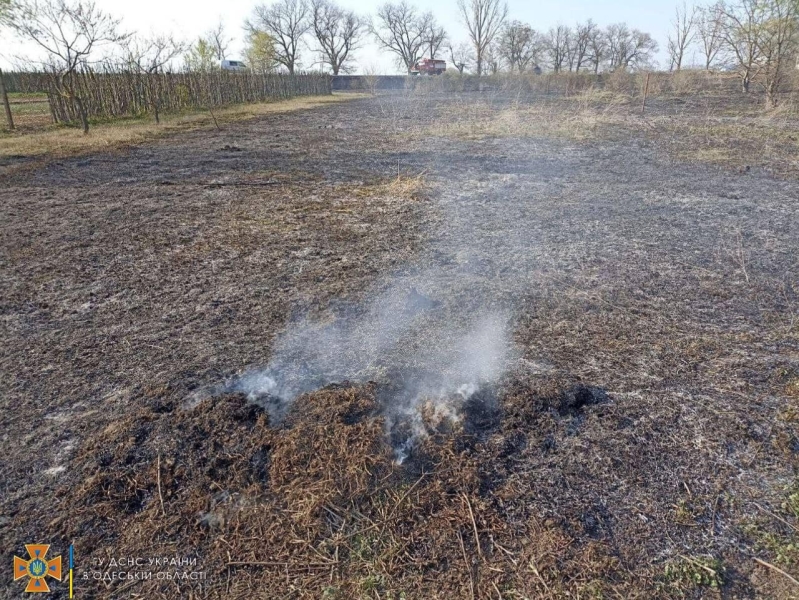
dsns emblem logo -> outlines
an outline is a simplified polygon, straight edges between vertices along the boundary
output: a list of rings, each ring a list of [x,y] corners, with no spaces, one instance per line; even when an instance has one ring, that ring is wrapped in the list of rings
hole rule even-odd
[[[25,547],[29,557],[27,561],[14,555],[14,581],[24,577],[30,578],[24,592],[50,592],[45,577],[52,577],[60,581],[62,577],[62,565],[61,556],[57,556],[49,561],[45,557],[51,545],[36,545],[32,544]]]

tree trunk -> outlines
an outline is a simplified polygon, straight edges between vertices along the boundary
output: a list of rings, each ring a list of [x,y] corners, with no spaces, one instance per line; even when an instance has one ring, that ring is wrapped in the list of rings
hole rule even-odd
[[[750,83],[750,79],[748,71],[743,77],[742,80],[742,90],[745,94],[749,92]]]
[[[74,100],[77,106],[79,114],[83,127],[83,131],[84,135],[89,133],[89,127],[88,118],[83,102],[79,96],[74,96]]]
[[[767,90],[767,96],[769,103],[772,108],[776,108],[778,104],[779,98],[778,89],[779,91],[779,85],[777,81],[773,81],[768,84]]]
[[[4,84],[3,77],[3,73],[0,68],[0,98],[4,105],[7,123],[9,130],[13,130],[15,129],[9,101],[6,89]]]

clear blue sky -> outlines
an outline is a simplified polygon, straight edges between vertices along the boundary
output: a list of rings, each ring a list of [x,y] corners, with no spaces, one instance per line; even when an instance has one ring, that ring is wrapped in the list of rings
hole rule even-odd
[[[229,32],[236,40],[231,47],[230,58],[236,58],[240,53],[242,33],[241,25],[257,2],[253,0],[227,0],[220,2],[201,0],[95,0],[99,7],[122,18],[126,30],[163,32],[171,31],[186,39],[195,38],[222,18]],[[624,21],[633,27],[649,32],[658,42],[661,48],[658,59],[662,67],[666,62],[665,51],[666,39],[678,0],[651,0],[647,2],[627,2],[620,0],[591,1],[583,0],[541,0],[536,2],[509,0],[509,17],[530,23],[535,29],[543,31],[558,23],[572,24],[591,18],[600,25]],[[441,0],[437,2],[419,0],[416,4],[420,9],[431,10],[445,27],[454,41],[465,40],[466,34],[459,17],[455,0]],[[369,41],[357,54],[359,66],[373,65],[385,72],[395,72],[393,59]],[[31,46],[6,43],[7,34],[3,34],[4,41],[0,45],[0,66],[8,67],[12,57],[33,53]],[[343,5],[363,14],[373,14],[380,3],[366,0],[337,0]],[[306,50],[304,63],[309,64],[313,59],[310,52]]]

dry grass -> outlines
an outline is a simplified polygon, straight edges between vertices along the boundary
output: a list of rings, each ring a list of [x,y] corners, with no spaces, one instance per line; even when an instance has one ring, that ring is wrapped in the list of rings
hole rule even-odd
[[[765,111],[756,106],[750,107],[721,108],[712,106],[682,109],[678,112],[664,110],[652,99],[645,114],[641,114],[641,99],[612,89],[590,88],[571,97],[520,103],[499,110],[493,109],[488,102],[476,102],[463,106],[455,118],[438,121],[429,126],[417,128],[413,136],[419,140],[428,135],[468,140],[479,140],[494,137],[527,137],[558,138],[581,142],[593,140],[616,140],[636,135],[643,137],[663,148],[678,160],[705,162],[742,169],[759,166],[781,175],[799,176],[799,162],[795,158],[799,149],[799,120],[793,102],[787,100],[775,110]]]
[[[432,120],[443,136],[409,147],[406,128],[418,104],[392,106],[382,99],[249,123],[236,143],[265,152],[241,152],[242,168],[209,171],[195,157],[229,157],[214,130],[156,145],[146,163],[119,162],[95,195],[91,168],[71,166],[71,177],[84,177],[71,198],[61,170],[42,170],[42,190],[28,184],[9,198],[6,227],[12,280],[32,283],[10,288],[8,304],[22,324],[6,336],[19,381],[43,381],[36,394],[15,398],[7,417],[30,412],[44,392],[70,400],[48,412],[69,407],[76,446],[61,479],[30,482],[25,460],[15,460],[1,512],[15,516],[4,526],[20,544],[32,534],[73,543],[83,565],[99,557],[189,554],[208,575],[207,582],[116,582],[100,594],[149,598],[509,598],[791,598],[793,583],[765,562],[797,577],[795,530],[799,516],[799,488],[795,483],[799,373],[794,364],[796,299],[782,275],[791,269],[795,235],[768,225],[742,202],[702,194],[706,186],[664,161],[654,170],[622,172],[646,179],[646,196],[607,171],[610,159],[639,170],[627,141],[639,127],[658,135],[661,115],[642,120],[622,93],[590,91],[558,103],[477,109],[453,103],[451,127]],[[541,262],[514,336],[526,355],[497,391],[502,420],[490,430],[434,432],[406,465],[394,465],[376,384],[331,386],[298,399],[286,423],[278,426],[241,396],[223,394],[187,408],[188,393],[228,375],[228,365],[251,365],[266,358],[269,341],[295,308],[332,316],[341,298],[368,297],[376,275],[421,263],[440,204],[406,201],[424,192],[425,167],[434,186],[449,176],[453,191],[465,187],[463,172],[495,182],[478,193],[482,205],[497,213],[528,205],[533,243],[524,248]],[[93,320],[30,312],[30,306],[82,305],[98,280],[104,285]],[[76,404],[101,393],[86,382],[130,371],[113,382],[126,392],[103,406]],[[559,144],[509,139],[515,135],[585,138],[585,159],[571,160]],[[730,178],[765,209],[789,210],[792,205],[754,187],[755,179]],[[571,375],[609,389],[608,400],[578,405]],[[119,187],[113,178],[143,165],[157,169],[159,184]],[[577,168],[539,188],[535,167],[542,156]],[[31,452],[28,431],[10,421],[11,450]],[[490,143],[460,143],[457,138],[507,136],[509,161]],[[481,268],[457,268],[474,295],[483,290]],[[63,334],[80,353],[82,365],[59,359]],[[122,318],[132,323],[114,352],[103,352],[98,340],[116,340]],[[450,172],[407,156],[453,156]],[[703,197],[684,202],[667,191],[672,180]],[[474,253],[501,274],[500,247]],[[102,263],[114,270],[75,281],[73,274]],[[538,375],[527,368],[541,357],[556,371]],[[508,165],[529,175],[498,180]],[[473,227],[507,231],[486,217]],[[323,127],[352,123],[339,137]],[[69,513],[48,514],[60,501],[69,503]],[[519,270],[484,285],[507,285]],[[86,244],[74,243],[85,226],[91,233]],[[103,589],[81,579],[78,592]],[[173,333],[164,333],[165,315],[177,325]],[[440,244],[442,265],[454,246]],[[599,210],[608,229],[598,233]],[[605,143],[618,134],[625,143]]]
[[[0,157],[49,155],[62,156],[85,154],[138,143],[171,133],[216,127],[214,117],[219,125],[255,118],[269,114],[302,110],[362,97],[358,94],[336,94],[331,96],[301,97],[279,102],[237,105],[213,111],[213,116],[209,111],[174,115],[163,115],[160,124],[156,124],[151,118],[122,119],[111,122],[94,124],[87,136],[78,128],[59,126],[51,126],[45,130],[32,133],[20,132],[7,132],[0,136]]]
[[[354,190],[355,195],[360,198],[368,198],[391,197],[403,199],[418,200],[422,198],[427,188],[426,182],[424,177],[425,173],[421,173],[413,175],[408,175],[400,173],[395,177],[390,177],[364,186],[360,186]]]
[[[664,145],[671,154],[681,160],[706,162],[745,170],[751,167],[765,168],[775,173],[794,177],[799,175],[799,163],[795,159],[799,144],[799,120],[780,114],[766,114],[741,115],[733,118],[711,114],[680,117],[660,116],[653,118],[646,134],[650,138]]]
[[[87,557],[107,542],[135,553],[167,553],[172,536],[188,538],[201,559],[215,592],[230,598],[251,597],[252,588],[291,591],[299,598],[345,598],[402,597],[449,598],[599,596],[615,592],[638,598],[636,587],[606,542],[581,540],[562,523],[526,515],[531,490],[522,481],[502,479],[508,444],[483,444],[464,432],[430,437],[418,462],[402,468],[393,463],[373,385],[359,387],[331,387],[301,398],[285,427],[270,427],[265,414],[239,397],[215,398],[185,412],[158,404],[169,415],[158,419],[149,408],[102,432],[78,457],[81,476],[74,519],[59,519],[55,526],[80,539],[75,546]],[[554,385],[552,398],[525,394],[523,411],[529,419],[528,435],[547,407],[561,400]],[[170,589],[155,580],[138,588],[149,597],[166,597]],[[484,490],[496,484],[503,503],[492,502]],[[91,542],[78,531],[97,532]]]
[[[565,111],[556,103],[539,103],[531,105],[521,105],[497,111],[491,110],[489,106],[481,103],[459,112],[458,118],[433,124],[429,130],[417,132],[423,136],[429,134],[466,140],[476,140],[492,137],[540,137],[563,138],[574,140],[587,140],[597,136],[601,129],[608,133],[611,126],[621,121],[621,106],[623,101],[618,94],[606,92],[593,92],[585,98],[581,98],[574,103],[574,110]],[[603,105],[598,109],[591,106],[592,99]]]
[[[52,123],[48,102],[45,94],[33,94],[11,93],[9,99],[16,132],[8,131],[5,116],[0,117],[0,139],[9,136],[16,136],[41,130],[49,127]]]

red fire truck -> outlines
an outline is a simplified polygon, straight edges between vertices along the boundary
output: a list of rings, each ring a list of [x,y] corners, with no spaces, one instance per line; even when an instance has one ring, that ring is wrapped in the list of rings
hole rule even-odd
[[[411,70],[411,75],[441,75],[446,69],[446,62],[443,60],[424,58],[416,63]]]

